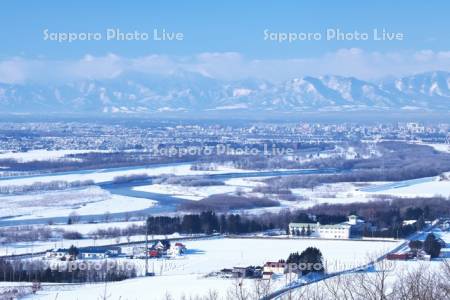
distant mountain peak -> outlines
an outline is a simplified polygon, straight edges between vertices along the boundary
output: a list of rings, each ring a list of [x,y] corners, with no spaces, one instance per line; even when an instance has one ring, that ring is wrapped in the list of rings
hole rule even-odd
[[[282,82],[275,83],[263,80],[249,78],[245,80],[231,81],[218,80],[195,72],[175,72],[171,74],[161,75],[130,72],[121,74],[115,78],[100,80],[88,80],[48,85],[34,83],[16,84],[0,84],[0,111],[9,113],[26,112],[30,113],[41,112],[69,113],[74,112],[97,112],[107,114],[115,113],[176,112],[184,111],[197,112],[206,112],[215,110],[276,111],[282,112],[303,111],[388,110],[401,110],[408,108],[442,111],[448,111],[450,107],[450,73],[445,71],[434,71],[396,78],[391,78],[381,83],[368,82],[357,78],[334,75],[325,75],[317,77],[308,76],[298,77]]]

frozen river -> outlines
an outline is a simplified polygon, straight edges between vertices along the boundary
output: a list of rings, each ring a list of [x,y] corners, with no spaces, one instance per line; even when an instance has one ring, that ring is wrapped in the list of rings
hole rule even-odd
[[[142,216],[175,211],[178,204],[189,200],[165,194],[161,194],[135,190],[134,187],[153,184],[151,179],[118,184],[111,181],[106,181],[96,184],[114,194],[138,198],[142,198],[157,201],[157,204],[142,210],[125,212],[111,213],[109,217],[112,220],[122,220],[131,216]],[[302,175],[313,174],[333,174],[339,171],[332,169],[302,169],[300,170],[253,171],[243,172],[234,172],[215,174],[206,174],[201,176],[213,179],[225,180],[235,178],[265,177],[276,176]],[[4,219],[0,220],[0,226],[4,226],[34,224],[63,223],[67,222],[67,216],[30,219]],[[118,172],[117,168],[111,169],[88,170],[69,172],[51,174],[52,177],[60,176],[66,176],[92,174],[96,174],[100,173],[105,174],[109,172]],[[98,222],[103,220],[105,214],[97,214],[78,216],[84,222]],[[39,179],[39,177],[49,177],[47,173],[42,175],[18,177],[14,179]],[[120,171],[129,171],[142,169],[142,167],[132,167],[128,168],[120,168]],[[174,165],[159,165],[156,167],[167,166],[175,166]]]

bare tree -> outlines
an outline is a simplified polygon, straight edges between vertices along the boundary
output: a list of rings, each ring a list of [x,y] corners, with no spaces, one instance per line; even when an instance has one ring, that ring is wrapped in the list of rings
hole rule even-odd
[[[420,263],[419,267],[411,268],[405,270],[400,274],[393,287],[395,295],[395,299],[404,300],[422,300],[445,299],[449,299],[448,287],[449,285],[448,280],[446,280],[444,276],[439,276],[441,273],[435,270],[430,270],[429,266]]]
[[[253,281],[253,288],[250,294],[252,300],[253,299],[260,299],[263,297],[268,295],[271,291],[271,280],[267,280],[257,279]]]
[[[233,285],[228,291],[228,296],[227,294],[228,299],[243,300],[247,300],[251,299],[250,297],[250,293],[246,288],[244,285],[244,280],[240,278],[236,278],[234,282],[233,281]]]
[[[103,216],[104,222],[106,223],[110,222],[110,220],[111,216],[109,211],[106,211]]]
[[[80,222],[81,218],[75,211],[74,211],[70,213],[69,216],[68,220],[68,224],[75,224]]]

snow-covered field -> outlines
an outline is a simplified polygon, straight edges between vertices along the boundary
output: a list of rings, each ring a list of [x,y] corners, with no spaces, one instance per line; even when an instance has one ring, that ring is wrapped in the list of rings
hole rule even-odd
[[[115,195],[96,187],[63,191],[47,192],[17,196],[0,196],[4,204],[0,209],[0,217],[24,215],[22,218],[33,218],[66,216],[73,211],[80,215],[99,214],[142,210],[155,204],[151,200]],[[253,213],[270,211],[275,212],[287,208],[294,209],[305,208],[324,203],[343,204],[355,202],[367,202],[375,199],[380,195],[387,195],[415,197],[416,196],[431,197],[438,196],[450,197],[450,180],[445,179],[445,175],[440,176],[393,183],[378,182],[374,183],[342,183],[324,184],[312,189],[297,188],[291,190],[293,195],[300,196],[299,200],[292,201],[280,200],[280,206],[271,208],[253,209]],[[264,184],[261,178],[239,178],[226,180],[224,185],[218,186],[191,187],[178,185],[158,184],[135,187],[134,190],[171,195],[177,197],[196,201],[214,194],[242,192],[252,196],[265,196],[261,194],[251,193],[253,187]],[[20,184],[28,184],[35,181],[56,180],[78,180],[93,179],[98,182],[108,181],[121,174],[131,174],[146,173],[150,175],[175,174],[180,175],[198,175],[208,173],[222,173],[238,171],[223,166],[216,171],[192,171],[189,164],[171,166],[102,172],[83,174],[69,174],[54,176],[40,176],[20,179],[0,180],[0,185],[5,185],[9,183]]]
[[[253,187],[264,184],[259,180],[264,180],[261,178],[236,178],[234,179],[229,179],[225,181],[225,185],[211,186],[198,186],[194,187],[168,184],[157,184],[135,187],[134,190],[141,191],[171,195],[177,197],[196,201],[215,194],[233,193],[239,190],[243,192],[250,192]]]
[[[425,144],[430,146],[432,147],[436,150],[442,152],[450,153],[450,145],[448,144]]]
[[[433,148],[434,150],[447,153],[450,153],[450,144],[434,143],[429,143],[417,142],[415,143],[411,142],[411,144],[416,144],[429,146]]]
[[[114,228],[118,228],[122,229],[134,225],[144,225],[146,221],[129,221],[127,222],[116,222],[94,223],[83,223],[67,225],[68,224],[48,225],[53,229],[60,229],[68,231],[76,231],[82,234],[89,234],[94,231],[101,229]]]
[[[429,182],[398,188],[386,190],[381,193],[385,195],[388,195],[416,197],[424,196],[425,197],[432,197],[437,196],[450,197],[450,181],[432,181],[434,182]]]
[[[84,247],[108,245],[119,243],[136,242],[141,242],[145,240],[145,235],[133,235],[128,238],[123,236],[121,237],[97,239],[91,238],[87,238],[78,240],[60,239],[53,241],[25,242],[21,242],[0,246],[0,255],[4,256],[7,255],[17,255],[27,253],[32,253],[41,252],[56,248],[68,248],[72,245],[79,247]],[[184,236],[177,233],[169,235],[155,235],[148,238],[154,239],[177,238]],[[78,227],[83,225],[79,224],[74,224],[74,229],[66,228],[67,231],[77,231]],[[113,223],[103,223],[107,229],[106,224],[111,224],[111,227],[115,227]],[[94,231],[94,229],[88,232]]]
[[[211,195],[215,194],[230,193],[235,191],[237,187],[224,185],[220,186],[215,186],[193,187],[176,185],[154,184],[155,185],[141,186],[133,188],[134,190],[148,192],[164,194],[173,195],[171,196],[197,201],[195,200],[200,200]]]
[[[450,197],[450,181],[448,178],[444,179],[439,176],[434,177],[420,179],[407,181],[393,184],[389,184],[384,188],[382,185],[372,191],[368,189],[366,194],[373,194],[392,195],[402,197],[436,197],[434,196]],[[444,177],[449,175],[448,174],[444,174]]]
[[[323,184],[313,189],[309,189],[301,188],[291,189],[292,193],[296,195],[305,197],[307,200],[303,201],[299,201],[295,206],[299,208],[307,208],[316,205],[326,203],[330,203],[343,204],[355,202],[363,202],[367,201],[372,200],[371,196],[360,193],[358,190],[361,186],[365,186],[369,184],[365,183],[347,183],[343,183]]]
[[[401,197],[436,197],[434,196],[450,197],[450,180],[444,179],[440,176],[437,176],[397,182],[380,182],[358,183],[340,183],[324,184],[312,189],[307,189],[301,188],[291,189],[292,193],[296,195],[305,197],[306,200],[290,203],[282,202],[282,206],[288,206],[292,208],[307,208],[319,204],[327,203],[340,204],[344,204],[356,202],[365,202],[375,200],[381,195],[389,195]],[[447,173],[442,176],[448,176]]]
[[[313,189],[299,188],[291,189],[293,195],[300,196],[302,199],[295,201],[280,200],[280,206],[267,208],[259,208],[250,210],[252,213],[275,212],[286,208],[295,209],[299,209],[308,208],[318,204],[329,203],[343,204],[355,202],[363,202],[373,200],[376,194],[360,192],[361,187],[382,185],[385,182],[365,183],[347,183],[343,183],[323,184]],[[225,181],[225,185],[220,186],[188,187],[179,185],[159,184],[135,187],[134,190],[156,193],[167,194],[182,198],[196,201],[214,194],[233,193],[239,191],[251,196],[261,197],[265,196],[260,193],[253,193],[252,189],[257,186],[265,185],[263,181],[266,177],[258,177],[254,178],[239,178],[229,179]]]
[[[3,246],[0,249],[0,256],[17,255],[28,253],[42,252],[56,248],[68,248],[73,245],[77,247],[86,247],[110,245],[118,243],[137,242],[141,242],[145,241],[145,235],[133,235],[128,238],[123,236],[114,238],[105,238],[101,239],[87,238],[78,240],[60,239],[56,241],[23,242],[14,243]],[[177,233],[169,235],[155,235],[148,238],[156,239],[177,238],[184,236]],[[109,224],[108,222],[103,224]]]
[[[271,208],[260,208],[252,210],[253,213],[265,212],[267,211],[276,212],[282,209],[288,208],[293,209],[302,209],[309,208],[316,205],[328,203],[331,204],[347,204],[357,202],[366,202],[376,200],[383,195],[390,195],[400,197],[436,197],[434,196],[450,197],[450,180],[446,179],[443,181],[440,175],[435,177],[414,179],[400,182],[370,182],[356,183],[348,182],[325,184],[319,185],[313,189],[303,188],[297,188],[291,189],[292,194],[303,198],[295,201],[286,201],[280,200],[280,206]],[[443,175],[448,177],[448,174]]]
[[[318,247],[322,252],[328,264],[330,270],[334,270],[365,262],[371,257],[394,247],[398,243],[386,242],[379,242],[294,239],[289,240],[277,239],[227,239],[220,238],[185,242],[189,252],[183,257],[170,260],[151,260],[150,269],[155,271],[157,276],[153,277],[133,279],[114,283],[107,283],[107,293],[112,296],[108,299],[138,299],[161,300],[169,292],[174,299],[179,299],[183,296],[205,295],[210,290],[217,290],[223,297],[233,285],[233,279],[203,278],[207,273],[237,266],[262,265],[268,261],[277,261],[281,259],[286,259],[289,253],[303,250],[309,246]],[[31,299],[54,299],[58,293],[57,299],[96,299],[104,293],[105,284],[94,284],[72,287],[46,288]],[[284,279],[280,278],[278,284],[284,284]]]
[[[89,153],[96,152],[108,152],[104,150],[31,150],[27,152],[0,152],[0,159],[12,159],[22,163],[26,162],[35,161],[48,161],[63,159],[66,155],[75,154]]]
[[[286,208],[293,209],[304,209],[312,207],[316,205],[328,203],[329,204],[345,204],[357,202],[365,202],[374,200],[376,196],[375,194],[361,192],[359,188],[367,186],[378,185],[384,184],[382,182],[368,183],[353,183],[344,182],[340,183],[324,184],[311,189],[309,188],[296,188],[290,189],[293,195],[300,197],[300,199],[292,201],[279,200],[281,206],[268,208],[259,208],[251,210],[254,213],[263,213],[267,211],[276,212]]]
[[[0,196],[0,200],[3,204],[0,208],[0,217],[19,216],[15,219],[44,218],[66,216],[73,212],[79,215],[85,215],[134,211],[145,209],[152,206],[156,203],[151,200],[112,194],[98,187],[88,187],[88,188],[59,191],[32,193],[26,195],[8,196]],[[112,180],[117,176],[143,173],[153,176],[166,174],[183,175],[198,175],[214,173],[240,172],[246,170],[239,170],[225,166],[220,166],[214,171],[193,171],[190,164],[177,165],[111,171],[107,170],[100,170],[96,172],[78,173],[49,176],[32,176],[24,178],[6,179],[0,180],[0,186],[15,185],[27,185],[36,182],[48,182],[58,180],[71,181],[91,179],[98,183]],[[236,191],[236,186],[229,185],[204,187],[188,187],[165,185],[153,185],[136,188],[137,190],[174,195],[185,199],[197,200],[208,196],[212,194],[232,192]]]
[[[24,178],[18,178],[4,179],[0,180],[0,186],[17,185],[29,185],[36,182],[47,182],[59,180],[68,182],[79,181],[92,180],[97,183],[112,181],[115,177],[136,174],[146,174],[149,176],[157,176],[165,174],[184,175],[193,175],[216,174],[234,172],[248,172],[248,170],[237,169],[226,166],[220,166],[215,170],[209,171],[191,170],[191,164],[181,164],[175,165],[153,167],[133,168],[122,170],[99,170],[91,172],[74,172],[69,174],[65,174],[46,176],[32,176]]]
[[[46,218],[50,217],[67,216],[73,212],[80,215],[102,214],[107,212],[112,213],[124,212],[144,209],[155,205],[155,201],[141,198],[128,197],[119,195],[111,194],[107,191],[95,186],[81,189],[74,189],[62,191],[46,192],[16,196],[1,196],[0,217],[13,216],[20,216],[15,218],[16,219]]]
[[[266,185],[262,182],[265,178],[266,179],[270,177],[248,177],[246,178],[232,178],[225,181],[225,184],[228,185],[242,187],[251,188],[259,186]]]

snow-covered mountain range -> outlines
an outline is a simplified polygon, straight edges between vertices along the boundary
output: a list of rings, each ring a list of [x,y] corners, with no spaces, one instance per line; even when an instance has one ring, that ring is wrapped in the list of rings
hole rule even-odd
[[[180,73],[166,76],[142,74],[123,74],[113,79],[80,81],[61,84],[40,84],[36,83],[14,84],[0,84],[0,113],[28,113],[45,112],[49,113],[94,112],[104,113],[169,112],[181,111],[192,112],[248,110],[277,111],[306,111],[411,110],[450,111],[450,72],[436,71],[387,80],[382,82],[370,82],[351,77],[333,76],[309,77],[301,77],[278,83],[260,80],[223,81],[192,73]]]

